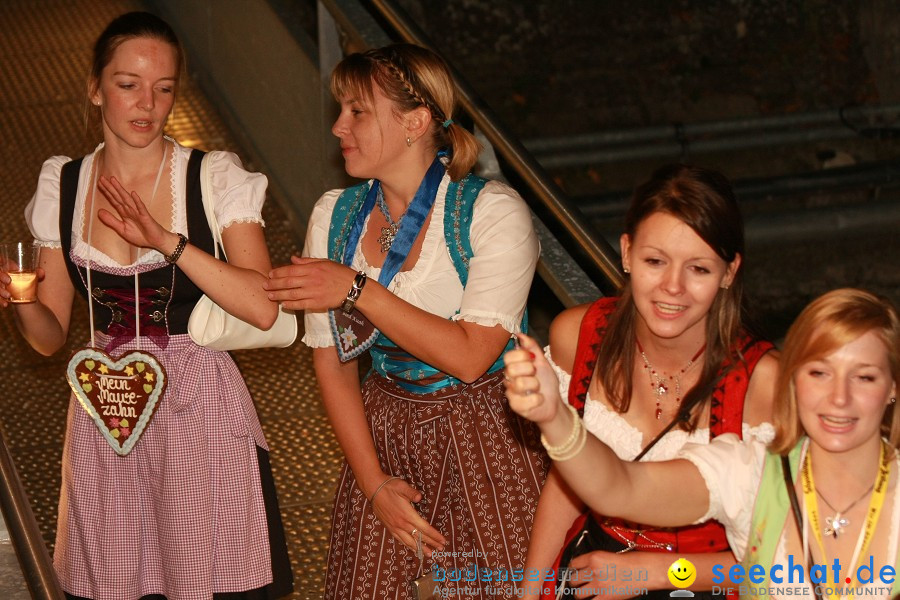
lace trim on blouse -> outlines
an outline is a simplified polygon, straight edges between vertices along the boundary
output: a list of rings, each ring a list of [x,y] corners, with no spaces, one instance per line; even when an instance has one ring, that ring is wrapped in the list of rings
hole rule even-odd
[[[234,224],[241,223],[251,223],[258,224],[263,227],[265,227],[265,223],[263,219],[259,218],[249,217],[240,217],[238,218],[234,218],[219,224],[220,230],[224,231],[226,229],[230,226]]]
[[[516,320],[507,316],[503,316],[492,313],[468,309],[465,314],[457,314],[450,318],[454,321],[464,321],[488,327],[492,327],[499,325],[505,330],[512,333],[518,333],[521,329],[521,321]]]
[[[151,249],[143,249],[135,262],[125,265],[120,263],[97,248],[89,246],[84,238],[87,234],[86,196],[79,184],[79,194],[76,200],[74,220],[79,226],[74,228],[72,239],[72,253],[74,257],[82,259],[86,262],[89,256],[92,268],[119,275],[122,269],[132,269],[137,266],[141,272],[149,270],[148,266],[157,265],[165,262],[161,253]],[[176,190],[177,173],[179,162],[175,159],[179,149],[176,144],[169,156],[170,167],[169,172],[169,184],[173,198],[177,197]],[[104,145],[100,144],[90,156],[87,167],[87,173],[92,174],[98,150]],[[169,227],[176,230],[178,202],[172,202],[172,220]],[[166,137],[166,141],[175,142],[171,138]]]

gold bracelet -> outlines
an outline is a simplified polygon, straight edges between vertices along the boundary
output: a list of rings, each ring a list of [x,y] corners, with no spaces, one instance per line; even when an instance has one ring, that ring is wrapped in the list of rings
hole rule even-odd
[[[541,441],[550,458],[555,461],[563,461],[571,459],[582,450],[586,442],[587,433],[582,420],[574,407],[567,403],[565,405],[572,415],[573,419],[573,425],[572,430],[567,438],[562,444],[555,446],[549,444],[543,434],[541,436]]]
[[[402,479],[398,476],[390,476],[382,482],[376,489],[369,500],[370,503],[373,503],[375,497],[381,490],[386,484],[393,480],[398,479]]]

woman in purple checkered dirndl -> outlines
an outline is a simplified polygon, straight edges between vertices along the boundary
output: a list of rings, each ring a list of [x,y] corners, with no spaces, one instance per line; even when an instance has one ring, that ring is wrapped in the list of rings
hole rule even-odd
[[[292,581],[265,440],[251,397],[230,355],[195,344],[187,333],[188,317],[203,293],[234,315],[264,329],[274,322],[278,309],[261,288],[271,264],[262,231],[261,209],[267,184],[264,176],[244,170],[234,153],[191,151],[163,133],[177,91],[183,56],[177,39],[168,24],[148,13],[127,13],[112,21],[96,42],[88,92],[90,116],[99,117],[104,142],[80,160],[57,155],[46,160],[25,217],[41,251],[37,302],[16,305],[17,324],[26,340],[41,354],[52,355],[67,342],[75,293],[88,300],[89,339],[70,361],[66,374],[74,392],[69,404],[54,564],[68,599],[119,600],[265,599],[290,594]],[[213,257],[213,238],[204,213],[201,190],[211,195],[229,264]],[[0,270],[0,306],[8,305],[7,275]],[[206,190],[200,183],[201,160],[210,171]]]

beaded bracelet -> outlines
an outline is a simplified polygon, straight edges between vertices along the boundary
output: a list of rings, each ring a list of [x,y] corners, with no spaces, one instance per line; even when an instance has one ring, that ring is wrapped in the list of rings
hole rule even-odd
[[[180,257],[188,242],[188,238],[183,234],[177,233],[179,240],[178,244],[171,254],[167,255],[163,255],[165,260],[170,264],[175,264]]]
[[[582,451],[586,443],[587,437],[587,431],[583,424],[583,422],[580,418],[576,418],[577,424],[576,426],[579,434],[572,449],[567,452],[552,453],[548,450],[548,456],[550,456],[552,460],[559,462],[566,461],[574,457]]]
[[[587,433],[582,420],[574,407],[567,403],[565,405],[572,415],[573,419],[573,427],[568,437],[562,444],[555,446],[549,444],[543,434],[541,436],[541,442],[551,459],[558,462],[571,459],[581,451],[586,443]]]

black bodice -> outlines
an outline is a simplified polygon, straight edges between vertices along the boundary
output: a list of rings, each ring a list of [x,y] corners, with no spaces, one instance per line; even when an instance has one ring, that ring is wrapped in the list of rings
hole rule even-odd
[[[138,278],[142,335],[173,335],[186,333],[188,320],[193,307],[202,295],[202,291],[176,266],[164,264],[150,270],[140,272]],[[135,330],[135,283],[133,274],[119,275],[101,271],[92,265],[91,282],[96,329],[107,332],[114,336],[126,334]],[[60,179],[60,232],[63,254],[73,284],[80,294],[87,300],[87,275],[85,267],[76,265],[72,258],[72,228],[79,175],[83,157],[63,165]],[[186,179],[186,192],[188,232],[185,232],[193,245],[209,253],[213,253],[213,239],[206,219],[202,201],[200,178],[200,167],[204,151],[193,150],[189,158]]]

